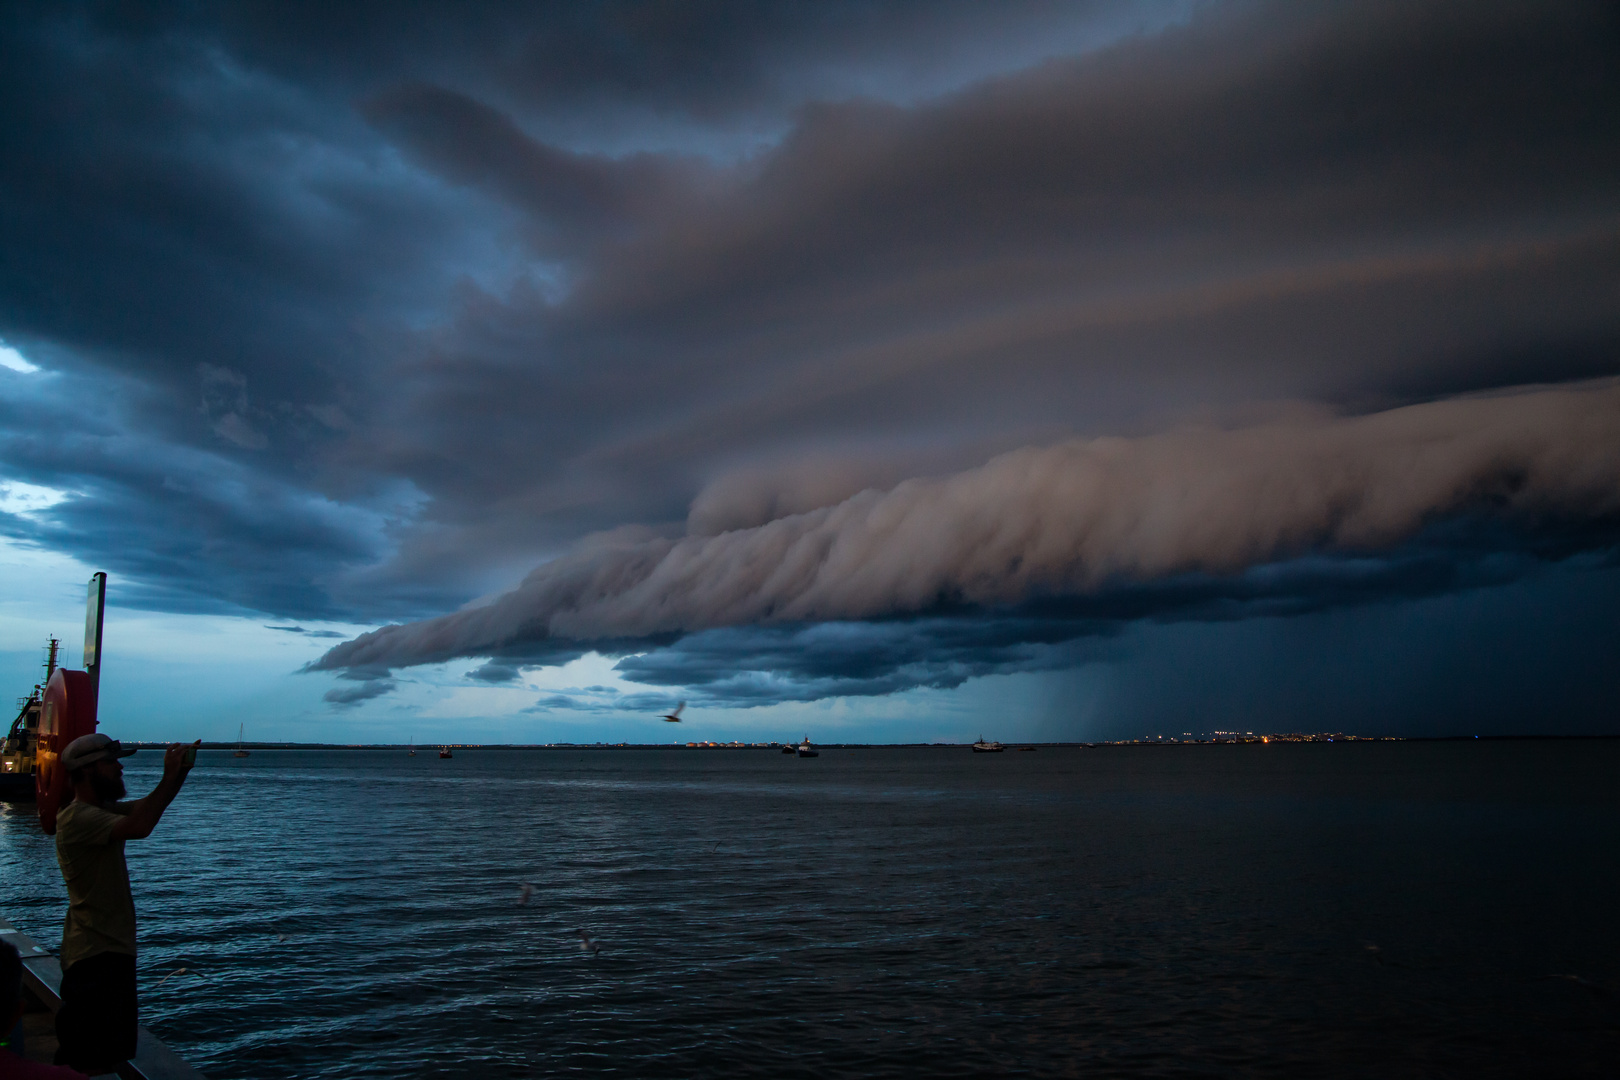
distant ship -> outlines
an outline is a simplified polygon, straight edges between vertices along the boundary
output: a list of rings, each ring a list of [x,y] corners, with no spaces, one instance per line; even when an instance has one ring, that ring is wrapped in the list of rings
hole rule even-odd
[[[815,757],[819,756],[819,752],[812,748],[807,734],[802,743],[796,748],[796,752],[799,757]]]
[[[20,710],[0,748],[0,802],[33,802],[36,798],[36,776],[38,735],[42,703],[42,686],[47,685],[56,668],[60,642],[53,637],[48,639],[45,683],[35,686],[27,697],[18,700]]]
[[[444,745],[439,752],[438,756],[442,759],[447,759],[453,757],[450,747]]]
[[[250,751],[246,750],[243,744],[243,734],[245,729],[245,725],[239,725],[239,733],[238,746],[233,756],[239,758],[245,758],[250,756]]]
[[[1004,751],[1005,747],[998,742],[992,741],[986,742],[981,734],[980,740],[971,746],[974,753],[999,753]]]

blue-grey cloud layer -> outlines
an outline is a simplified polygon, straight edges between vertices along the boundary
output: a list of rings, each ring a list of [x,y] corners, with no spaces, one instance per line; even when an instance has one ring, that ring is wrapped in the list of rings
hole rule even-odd
[[[967,471],[999,453],[1086,437],[1371,410],[1491,388],[1620,373],[1620,47],[1612,4],[1082,5],[621,5],[348,7],[293,16],[272,5],[14,6],[0,29],[0,336],[46,370],[0,373],[0,471],[69,494],[54,508],[0,519],[4,531],[104,565],[137,602],[175,610],[252,610],[287,619],[423,617],[500,588],[592,532],[634,526],[641,543],[757,527],[915,477]],[[694,626],[623,638],[626,671],[746,694],[783,677],[711,642],[744,629]],[[982,654],[938,640],[890,666],[917,685],[1074,660],[1044,629],[998,653],[1003,615],[952,615],[988,632]],[[1499,551],[1606,551],[1597,515],[1515,524]],[[809,659],[782,696],[883,691],[907,680]],[[818,656],[813,619],[792,648],[759,630],[758,656]],[[1472,541],[1436,563],[1471,581]],[[699,652],[739,662],[729,677]],[[827,633],[866,633],[839,616]]]
[[[482,654],[544,662],[589,644],[601,651],[643,652],[620,665],[634,679],[702,687],[711,698],[738,701],[880,693],[921,685],[954,686],[977,674],[1073,666],[1072,641],[1110,634],[1141,618],[1210,620],[1288,614],[1400,595],[1420,595],[1512,580],[1540,561],[1611,550],[1620,539],[1620,382],[1603,382],[1414,405],[1353,419],[1300,418],[1232,431],[1193,428],[1144,438],[1087,440],[1005,454],[974,470],[857,494],[836,505],[711,534],[605,538],[534,570],[518,588],[480,606],[416,623],[385,627],[333,648],[317,666],[389,668]]]

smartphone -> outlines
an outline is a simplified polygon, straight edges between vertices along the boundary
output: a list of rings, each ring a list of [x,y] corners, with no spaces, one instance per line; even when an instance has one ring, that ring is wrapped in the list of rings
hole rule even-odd
[[[186,766],[190,767],[195,765],[197,748],[194,744],[185,748],[183,757],[183,761]]]

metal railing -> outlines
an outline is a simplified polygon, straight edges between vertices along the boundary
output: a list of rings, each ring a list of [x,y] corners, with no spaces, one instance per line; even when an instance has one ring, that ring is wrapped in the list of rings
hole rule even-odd
[[[22,961],[23,989],[53,1014],[61,1007],[60,990],[62,971],[56,957],[33,938],[17,930],[5,918],[0,918],[0,938],[17,949]],[[142,1025],[139,1029],[137,1054],[118,1068],[116,1075],[124,1080],[205,1080],[202,1076]]]

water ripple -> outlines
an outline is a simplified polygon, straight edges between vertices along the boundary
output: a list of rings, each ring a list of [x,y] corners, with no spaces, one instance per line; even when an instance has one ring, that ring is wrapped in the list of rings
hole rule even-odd
[[[1620,938],[1609,910],[1620,877],[1615,742],[1082,750],[983,758],[952,749],[829,751],[811,762],[757,750],[461,749],[454,760],[377,751],[208,753],[155,837],[128,848],[141,919],[143,1018],[215,1080],[230,1078],[574,1075],[835,1077],[852,1076],[1516,1075],[1526,1064],[1566,1075],[1602,1075],[1620,1047],[1613,1001],[1548,973],[1571,972],[1620,994]],[[43,940],[54,941],[64,905],[51,847],[23,808],[0,809],[0,911]],[[128,769],[132,791],[154,782],[157,755],[138,754]],[[581,926],[602,946],[599,955],[580,950]]]

